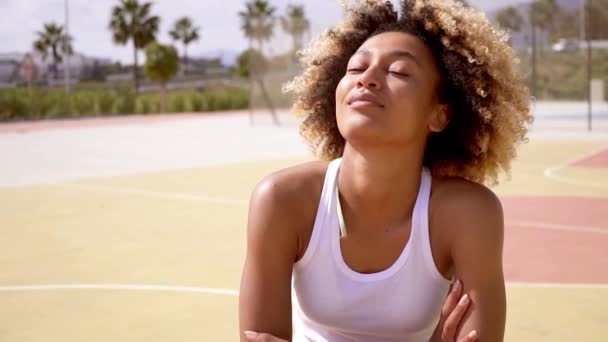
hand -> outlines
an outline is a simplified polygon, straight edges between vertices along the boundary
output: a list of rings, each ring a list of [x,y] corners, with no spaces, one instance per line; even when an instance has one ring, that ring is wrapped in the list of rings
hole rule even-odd
[[[441,317],[439,322],[431,339],[434,342],[455,342],[455,338],[463,318],[470,305],[470,300],[467,294],[462,296],[463,289],[461,280],[456,280],[453,285],[441,311]],[[456,342],[475,342],[478,341],[478,336],[477,332],[473,330],[463,338]]]
[[[287,340],[281,339],[269,334],[265,333],[259,333],[251,331],[245,331],[244,333],[245,337],[245,341],[256,342],[288,342]]]

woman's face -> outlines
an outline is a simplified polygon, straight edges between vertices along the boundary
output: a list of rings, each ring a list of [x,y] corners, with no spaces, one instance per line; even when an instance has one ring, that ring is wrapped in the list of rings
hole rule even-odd
[[[401,145],[415,142],[424,145],[429,132],[442,130],[447,124],[447,106],[438,104],[436,95],[440,78],[439,72],[430,49],[423,41],[411,34],[399,32],[386,32],[368,39],[349,60],[346,73],[336,88],[336,112],[338,127],[343,137],[351,143]]]

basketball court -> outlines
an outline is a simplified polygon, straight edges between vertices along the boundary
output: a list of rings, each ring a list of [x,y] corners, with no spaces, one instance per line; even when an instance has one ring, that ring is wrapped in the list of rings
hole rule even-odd
[[[4,124],[0,125],[0,234],[0,297],[0,341],[238,341],[238,288],[244,253],[248,199],[254,186],[263,176],[275,170],[313,159],[297,133],[297,122],[282,112],[283,127],[275,127],[266,113],[256,113],[254,127],[250,127],[247,111],[206,115],[139,116]],[[508,300],[507,341],[608,341],[608,107],[598,107],[594,132],[586,133],[585,107],[579,104],[548,103],[537,105],[537,121],[530,134],[530,142],[522,146],[510,178],[494,189],[502,200],[506,222],[504,262]]]

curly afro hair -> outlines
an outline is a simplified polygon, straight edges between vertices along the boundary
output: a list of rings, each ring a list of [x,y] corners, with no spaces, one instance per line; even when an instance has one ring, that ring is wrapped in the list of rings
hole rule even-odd
[[[284,86],[286,91],[292,91],[295,99],[293,107],[294,114],[304,117],[299,131],[320,159],[329,160],[341,157],[346,142],[337,129],[335,96],[327,96],[335,93],[338,84],[345,73],[349,59],[368,38],[383,32],[403,32],[415,35],[429,46],[435,57],[442,76],[440,94],[441,101],[450,105],[451,121],[443,132],[431,134],[425,150],[424,163],[436,176],[457,176],[479,183],[496,184],[500,173],[509,173],[511,161],[515,158],[517,145],[526,140],[528,125],[532,123],[529,92],[517,70],[518,58],[508,43],[508,33],[495,29],[481,12],[451,0],[401,0],[399,13],[389,1],[359,0],[354,5],[342,3],[349,17],[345,22],[325,32],[315,39],[308,49],[299,52],[299,57],[305,68],[303,73]]]

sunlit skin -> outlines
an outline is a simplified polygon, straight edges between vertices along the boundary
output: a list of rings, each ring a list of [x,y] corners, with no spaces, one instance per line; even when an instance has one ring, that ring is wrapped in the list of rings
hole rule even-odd
[[[347,71],[336,88],[336,113],[338,126],[343,137],[351,144],[362,143],[401,149],[405,146],[415,142],[419,150],[424,148],[425,140],[430,131],[441,131],[447,123],[447,106],[438,103],[437,90],[440,80],[439,72],[431,50],[418,38],[410,34],[397,32],[387,32],[375,36],[366,41],[350,59],[347,66]]]
[[[348,61],[346,71],[336,89],[336,118],[339,130],[346,141],[338,180],[345,224],[349,233],[339,241],[344,260],[355,271],[363,273],[380,272],[393,264],[410,237],[412,211],[418,190],[425,147],[429,134],[442,131],[450,121],[449,105],[440,101],[440,73],[431,50],[418,37],[402,32],[385,32],[369,38]],[[499,202],[486,187],[457,178],[434,178],[429,211],[430,239],[435,266],[444,278],[462,279],[446,299],[441,319],[430,341],[474,341],[483,336],[498,341],[504,330],[504,282],[501,265],[502,237],[502,215]],[[327,162],[320,161],[300,165],[273,173],[260,182],[253,193],[249,211],[248,234],[248,249],[241,285],[240,307],[241,341],[287,341],[291,339],[291,317],[290,286],[293,264],[302,257],[309,242]],[[471,303],[475,311],[468,310]]]
[[[501,201],[486,185],[496,184],[504,172],[508,173],[519,144],[524,142],[531,122],[529,91],[519,74],[517,53],[507,44],[508,34],[494,27],[483,13],[454,1],[438,0],[406,0],[392,1],[359,0],[343,5],[347,15],[344,21],[315,38],[299,55],[305,70],[284,87],[294,95],[293,113],[303,117],[299,132],[320,161],[298,165],[272,173],[263,179],[252,194],[248,222],[247,254],[241,282],[240,307],[240,330],[242,340],[265,341],[268,336],[291,340],[291,279],[295,264],[305,253],[309,242],[329,161],[341,158],[337,183],[346,234],[339,239],[340,251],[348,267],[359,273],[372,273],[384,270],[391,266],[410,239],[412,213],[424,166],[432,173],[432,184],[428,207],[428,236],[436,277],[462,280],[462,290],[470,300],[466,314],[446,317],[459,310],[447,304],[431,341],[464,341],[474,330],[481,341],[503,341],[506,320],[506,298],[502,259],[504,235],[504,221]],[[246,340],[244,331],[261,333]]]

